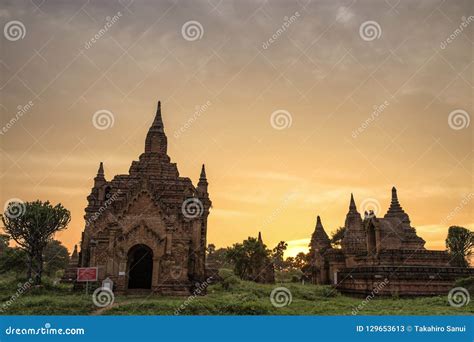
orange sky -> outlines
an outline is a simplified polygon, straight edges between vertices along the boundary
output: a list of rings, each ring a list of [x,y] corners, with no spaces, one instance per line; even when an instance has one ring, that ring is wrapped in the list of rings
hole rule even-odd
[[[87,197],[100,161],[104,162],[107,179],[127,172],[130,165],[143,151],[146,132],[152,121],[157,100],[161,100],[169,154],[181,173],[197,183],[201,164],[205,162],[213,206],[208,224],[208,241],[221,248],[262,232],[264,241],[271,248],[281,240],[289,242],[288,256],[305,249],[319,214],[328,233],[343,225],[351,191],[360,210],[374,202],[382,216],[389,206],[391,186],[397,186],[400,202],[429,248],[443,249],[448,226],[456,224],[473,229],[472,126],[466,123],[472,116],[474,18],[468,19],[472,12],[470,1],[402,1],[393,7],[385,2],[320,1],[225,1],[212,4],[206,1],[140,1],[93,4],[86,1],[45,3],[38,7],[29,1],[5,4],[0,11],[2,27],[19,20],[20,37],[1,35],[1,183],[1,204],[14,197],[27,201],[38,199],[60,202],[73,212],[69,230],[56,235],[69,249],[80,240]],[[93,122],[94,112],[107,110],[114,123],[105,129],[97,129]],[[376,34],[362,30],[368,25]],[[196,113],[196,106],[206,107]],[[18,106],[25,108],[17,115]]]

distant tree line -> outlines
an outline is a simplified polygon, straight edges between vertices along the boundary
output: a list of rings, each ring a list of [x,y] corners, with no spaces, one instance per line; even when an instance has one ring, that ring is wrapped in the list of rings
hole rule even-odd
[[[271,250],[264,245],[260,244],[257,239],[250,237],[241,243],[237,243],[230,247],[216,249],[215,244],[209,244],[207,250],[207,262],[217,268],[232,269],[235,275],[241,279],[248,280],[248,275],[253,273],[254,269],[260,267],[262,263],[268,258],[273,262],[274,268],[278,275],[281,279],[286,277],[285,281],[301,281],[310,279],[311,274],[309,253],[300,252],[294,257],[283,257],[288,245],[285,241],[281,241]],[[469,266],[474,244],[474,233],[466,228],[455,226],[451,226],[448,231],[446,242],[446,248],[451,257],[451,262],[452,266],[465,267]],[[331,234],[330,242],[333,248],[341,248],[341,243],[345,233],[345,227],[341,227]]]

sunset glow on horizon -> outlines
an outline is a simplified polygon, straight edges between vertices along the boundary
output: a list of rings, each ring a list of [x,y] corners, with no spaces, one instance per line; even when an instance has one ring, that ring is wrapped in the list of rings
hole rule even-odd
[[[401,2],[395,9],[384,2],[325,1],[300,3],[253,1],[195,2],[133,1],[129,4],[74,2],[58,5],[46,3],[38,11],[27,2],[6,3],[0,11],[1,25],[17,19],[25,24],[25,37],[17,40],[2,38],[1,154],[1,204],[13,199],[60,202],[72,212],[70,228],[55,235],[70,250],[79,243],[84,226],[84,208],[101,160],[104,164],[106,180],[128,172],[130,165],[144,150],[145,138],[160,99],[170,159],[176,163],[181,177],[188,177],[197,185],[202,163],[206,165],[209,192],[213,205],[209,216],[207,242],[223,248],[262,232],[263,240],[270,249],[280,241],[288,242],[287,257],[306,251],[319,214],[328,236],[343,225],[352,192],[360,214],[373,209],[378,217],[385,214],[390,204],[391,188],[395,185],[401,205],[429,249],[444,249],[448,226],[457,225],[474,230],[472,122],[473,68],[472,51],[474,24],[469,21],[473,6],[467,1],[444,3],[439,1]],[[447,39],[464,21],[467,25],[455,39]],[[375,36],[366,36],[363,28],[371,23]]]

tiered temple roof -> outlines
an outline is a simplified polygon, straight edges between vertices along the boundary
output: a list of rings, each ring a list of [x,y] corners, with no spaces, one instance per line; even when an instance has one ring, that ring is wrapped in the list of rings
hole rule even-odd
[[[331,248],[330,240],[328,236],[323,227],[320,216],[317,216],[317,220],[314,232],[313,232],[310,244],[310,248],[315,251],[323,251],[327,249]]]

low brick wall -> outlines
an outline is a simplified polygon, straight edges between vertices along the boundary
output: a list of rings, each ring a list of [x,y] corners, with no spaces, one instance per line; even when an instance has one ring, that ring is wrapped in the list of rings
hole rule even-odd
[[[340,292],[352,295],[358,295],[363,296],[371,294],[377,288],[377,295],[388,296],[419,296],[442,295],[447,294],[454,284],[456,279],[474,276],[474,268],[442,267],[410,266],[374,266],[372,267],[358,267],[350,269],[343,269],[338,272],[338,283],[336,287]]]

